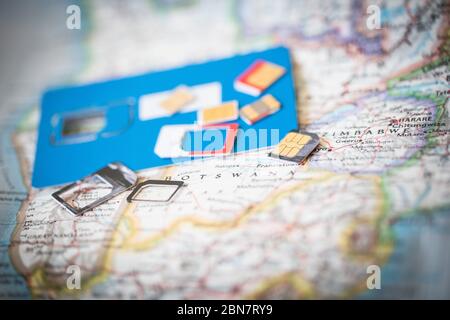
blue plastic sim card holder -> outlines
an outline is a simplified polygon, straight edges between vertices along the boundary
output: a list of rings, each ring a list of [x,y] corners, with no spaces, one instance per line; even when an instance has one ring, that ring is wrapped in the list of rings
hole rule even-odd
[[[44,187],[73,182],[91,174],[113,162],[121,162],[133,171],[174,164],[173,147],[166,145],[177,132],[181,135],[173,142],[177,153],[176,164],[191,160],[192,156],[202,157],[214,150],[214,155],[251,150],[278,144],[280,140],[272,137],[281,137],[298,127],[293,72],[289,50],[284,47],[276,47],[261,51],[237,55],[223,59],[137,75],[100,82],[53,89],[44,93],[41,102],[41,115],[32,182],[33,187]],[[199,110],[231,100],[237,101],[240,108],[255,101],[255,97],[236,90],[234,83],[241,73],[259,59],[282,66],[286,71],[282,77],[263,92],[272,95],[282,104],[279,111],[251,125],[239,118],[234,121],[234,126],[227,129],[225,145],[207,139],[209,131],[189,134],[182,140],[185,129],[192,130],[198,127],[197,116]],[[167,114],[161,104],[173,90],[183,85],[195,97],[191,105],[173,114]],[[188,146],[187,140],[202,140],[201,144]],[[252,135],[256,135],[258,139],[247,144]]]

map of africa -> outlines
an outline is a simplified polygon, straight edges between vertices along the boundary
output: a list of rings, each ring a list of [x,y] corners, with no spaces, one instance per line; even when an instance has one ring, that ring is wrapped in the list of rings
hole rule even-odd
[[[1,62],[0,169],[0,298],[226,299],[257,298],[279,299],[342,298],[367,299],[394,298],[450,298],[450,124],[449,120],[450,68],[450,7],[447,1],[126,1],[79,2],[82,14],[81,30],[68,30],[65,25],[67,2],[52,3],[51,8],[32,1],[26,11],[19,5],[1,9],[2,42],[9,41]],[[305,165],[269,158],[264,150],[138,172],[139,178],[184,180],[185,184],[170,203],[127,203],[126,192],[80,217],[71,216],[49,196],[58,188],[33,189],[30,185],[38,123],[40,94],[50,86],[97,81],[223,57],[237,53],[259,50],[282,43],[290,48],[295,69],[300,127],[321,136],[320,146]],[[373,29],[367,28],[367,6],[378,5],[381,13],[381,27]],[[369,266],[381,267],[381,289],[369,290],[367,283]],[[68,267],[75,265],[81,269],[81,287],[77,289],[67,287]],[[9,38],[5,27],[14,25],[14,39]]]

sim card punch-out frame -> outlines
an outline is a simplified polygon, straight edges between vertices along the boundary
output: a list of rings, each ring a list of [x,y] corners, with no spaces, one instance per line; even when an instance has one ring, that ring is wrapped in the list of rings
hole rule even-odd
[[[52,196],[57,202],[74,215],[79,216],[91,210],[121,193],[133,187],[137,181],[137,175],[130,169],[120,163],[111,163],[92,174],[80,180],[68,185],[53,193]],[[93,177],[99,178],[99,179],[112,187],[111,192],[106,195],[83,207],[79,208],[72,206],[70,203],[63,199],[62,195],[79,186],[88,179]]]
[[[146,202],[169,202],[183,185],[184,185],[184,181],[164,180],[146,180],[146,181],[139,183],[127,197],[127,201],[130,203],[135,201]],[[151,187],[152,185],[175,186],[176,186],[176,188],[167,199],[162,200],[150,199],[138,199],[137,196],[142,190],[148,187]]]

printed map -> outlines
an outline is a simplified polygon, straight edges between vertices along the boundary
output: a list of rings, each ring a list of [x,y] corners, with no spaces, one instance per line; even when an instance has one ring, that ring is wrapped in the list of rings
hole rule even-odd
[[[447,1],[152,1],[116,1],[79,2],[83,18],[81,31],[65,29],[65,7],[72,3],[54,3],[51,10],[32,1],[35,10],[19,19],[14,34],[34,38],[26,43],[28,56],[19,42],[4,53],[16,63],[2,62],[0,141],[0,298],[238,299],[243,298],[293,299],[326,298],[378,299],[383,298],[450,298],[450,124],[449,120],[450,68],[450,7]],[[267,157],[266,150],[139,172],[139,178],[169,178],[187,183],[170,203],[127,203],[126,192],[79,218],[66,213],[50,196],[57,188],[34,189],[30,187],[40,95],[49,86],[97,81],[262,49],[279,44],[290,47],[295,69],[300,127],[321,136],[321,144],[305,166]],[[381,10],[381,28],[369,30],[367,6],[376,4]],[[369,265],[381,267],[381,289],[368,290]],[[81,269],[81,289],[67,287],[68,267],[75,265]],[[7,33],[2,26],[2,41],[8,41]],[[34,29],[30,19],[40,19]]]

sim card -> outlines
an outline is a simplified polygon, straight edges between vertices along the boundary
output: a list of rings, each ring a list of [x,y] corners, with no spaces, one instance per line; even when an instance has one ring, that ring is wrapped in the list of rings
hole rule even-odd
[[[53,193],[52,197],[66,209],[76,215],[81,215],[87,211],[91,210],[122,192],[134,186],[137,180],[137,175],[127,167],[120,163],[112,163],[92,174]]]
[[[235,120],[238,118],[239,113],[238,106],[238,102],[236,100],[232,101],[226,102],[217,106],[212,107],[197,111],[197,119],[198,123],[202,125],[206,125],[220,123]]]
[[[138,114],[139,120],[144,121],[156,119],[162,117],[172,116],[203,109],[208,106],[217,105],[222,102],[222,83],[214,81],[216,82],[203,83],[189,86],[184,84],[176,86],[174,89],[150,93],[144,94],[139,97],[138,104]],[[179,104],[176,109],[176,112],[170,112],[166,107],[170,108],[169,104]]]
[[[155,154],[162,158],[195,157],[210,156],[229,153],[232,151],[237,133],[238,123],[202,126],[196,125],[167,125],[162,127],[160,131],[154,148]]]
[[[240,111],[241,118],[248,124],[251,125],[256,122],[278,111],[281,106],[280,102],[271,95],[267,94],[260,99],[254,102],[243,107]]]
[[[168,114],[172,114],[178,111],[189,103],[194,100],[194,96],[190,92],[186,86],[179,86],[167,97],[160,103],[161,107],[166,110]]]
[[[283,76],[286,71],[285,67],[263,60],[257,60],[235,80],[234,85],[235,90],[254,96],[258,96],[275,82],[281,77]]]
[[[316,148],[320,141],[320,139],[317,135],[313,133],[292,131],[286,135],[269,155],[272,157],[295,162],[300,163],[305,160],[310,153]]]

